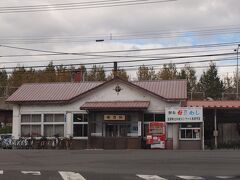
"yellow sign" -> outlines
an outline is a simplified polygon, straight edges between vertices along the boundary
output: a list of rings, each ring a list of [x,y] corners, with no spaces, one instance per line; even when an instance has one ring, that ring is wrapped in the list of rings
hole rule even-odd
[[[104,120],[107,121],[116,121],[114,120],[118,121],[122,120],[126,120],[126,116],[124,115],[104,115]]]

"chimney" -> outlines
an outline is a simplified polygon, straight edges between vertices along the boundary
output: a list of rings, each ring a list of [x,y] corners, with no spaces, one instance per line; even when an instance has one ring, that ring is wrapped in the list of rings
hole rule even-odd
[[[74,74],[74,79],[73,77],[74,82],[81,82],[82,80],[82,71],[80,70],[81,71],[76,71]]]
[[[117,62],[114,62],[114,67],[113,74],[114,78],[117,77],[117,70],[118,72]]]

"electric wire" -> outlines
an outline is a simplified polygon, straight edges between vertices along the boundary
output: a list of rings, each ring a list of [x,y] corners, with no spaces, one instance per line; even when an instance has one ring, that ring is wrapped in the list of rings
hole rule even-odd
[[[83,2],[82,4],[78,3],[66,3],[61,5],[57,4],[53,5],[43,5],[29,6],[25,6],[5,7],[0,7],[0,13],[12,13],[31,12],[36,12],[61,10],[65,10],[84,9],[100,8],[115,7],[124,6],[139,5],[154,4],[158,3],[162,3],[178,1],[179,0],[153,0],[155,1],[147,0],[132,0],[124,1],[120,0],[117,2],[98,2],[97,4],[97,0],[95,3],[89,4],[89,2]]]
[[[8,48],[12,49],[16,49],[20,50],[38,52],[47,53],[63,55],[85,55],[94,56],[100,54],[113,53],[117,53],[136,52],[148,51],[165,50],[174,50],[178,49],[178,50],[182,49],[199,48],[204,48],[208,47],[208,48],[212,47],[227,46],[231,46],[240,44],[239,40],[234,42],[215,43],[211,44],[202,44],[190,46],[181,46],[156,48],[139,48],[135,49],[117,50],[98,51],[79,52],[66,52],[56,51],[44,50],[29,48],[15,46],[11,46],[0,44],[0,47]]]

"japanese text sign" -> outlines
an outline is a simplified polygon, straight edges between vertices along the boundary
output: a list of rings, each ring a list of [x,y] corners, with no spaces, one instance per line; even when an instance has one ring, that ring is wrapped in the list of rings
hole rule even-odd
[[[169,108],[166,108],[165,111],[165,121],[168,123],[173,123],[190,122],[203,122],[203,111],[202,107],[173,107]]]

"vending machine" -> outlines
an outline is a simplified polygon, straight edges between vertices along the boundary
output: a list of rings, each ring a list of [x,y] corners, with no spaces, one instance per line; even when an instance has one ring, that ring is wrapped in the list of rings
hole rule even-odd
[[[148,130],[146,143],[149,144],[152,149],[155,148],[165,149],[166,133],[166,123],[164,122],[149,122],[149,126]]]

